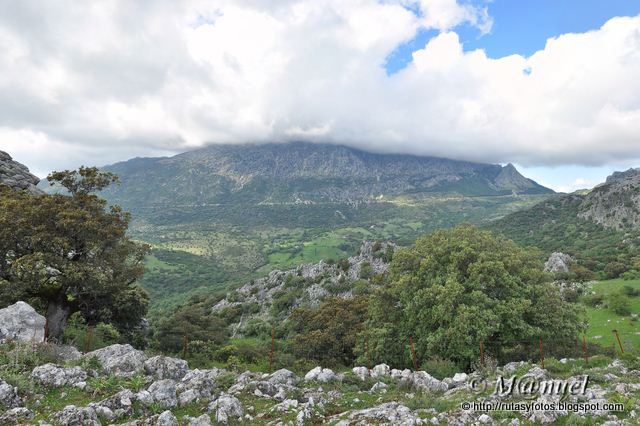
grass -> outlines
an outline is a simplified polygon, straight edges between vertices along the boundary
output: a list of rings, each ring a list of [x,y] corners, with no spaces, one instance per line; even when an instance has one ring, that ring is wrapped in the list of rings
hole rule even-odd
[[[612,330],[617,329],[619,333],[623,346],[626,351],[640,351],[640,323],[637,321],[633,321],[631,316],[622,316],[618,315],[606,307],[587,307],[587,313],[589,320],[589,327],[585,335],[589,341],[597,343],[603,346],[617,346],[616,338]],[[597,294],[603,295],[606,299],[607,295],[618,292],[625,286],[630,286],[640,291],[640,280],[625,280],[617,279],[613,280],[600,281],[594,284],[591,290]],[[633,313],[640,314],[640,297],[629,297],[631,312]]]

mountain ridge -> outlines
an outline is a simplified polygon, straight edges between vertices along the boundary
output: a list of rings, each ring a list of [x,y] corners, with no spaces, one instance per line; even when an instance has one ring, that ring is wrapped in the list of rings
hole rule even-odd
[[[328,202],[364,201],[409,194],[453,192],[468,195],[543,194],[554,192],[521,175],[512,164],[504,166],[405,154],[376,154],[340,145],[295,142],[285,143],[230,145],[214,145],[170,157],[138,158],[103,167],[121,176],[121,185],[107,190],[105,195],[127,205],[127,193],[135,194],[136,200],[152,204],[193,203]],[[149,194],[145,187],[155,183],[159,183],[156,195]]]

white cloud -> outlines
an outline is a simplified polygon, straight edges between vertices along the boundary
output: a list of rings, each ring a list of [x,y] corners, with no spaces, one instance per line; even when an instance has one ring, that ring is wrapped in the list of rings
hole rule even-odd
[[[0,147],[37,170],[105,163],[135,155],[154,155],[212,143],[305,139],[341,143],[379,151],[416,153],[490,162],[517,162],[524,165],[561,164],[599,164],[640,157],[640,17],[615,18],[590,33],[559,35],[530,57],[514,55],[497,59],[488,58],[482,50],[465,52],[454,29],[464,22],[489,32],[492,22],[485,9],[452,0],[273,0],[159,1],[144,5],[129,1],[45,3],[27,0],[2,4],[0,12]],[[396,46],[413,38],[419,28],[435,28],[441,32],[413,55],[413,64],[389,77],[382,66]],[[419,5],[421,13],[413,13],[406,5]]]
[[[420,3],[425,27],[441,30],[449,30],[463,23],[468,23],[479,28],[482,33],[488,33],[491,29],[493,22],[486,7],[479,7],[468,3],[464,4],[460,3],[456,0],[421,0]]]

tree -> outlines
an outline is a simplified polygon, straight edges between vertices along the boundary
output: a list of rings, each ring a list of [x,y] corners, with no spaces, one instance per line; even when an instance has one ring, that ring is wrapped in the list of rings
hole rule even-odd
[[[154,334],[154,339],[159,349],[170,352],[178,352],[183,346],[184,338],[186,335],[189,341],[196,341],[211,342],[216,345],[221,345],[226,342],[228,338],[226,325],[224,321],[206,311],[208,308],[197,306],[184,305],[158,321]]]
[[[582,310],[575,304],[563,300],[557,287],[547,282],[537,255],[517,246],[509,240],[493,236],[488,232],[465,225],[451,230],[440,231],[417,240],[413,246],[397,251],[392,260],[390,282],[373,294],[365,332],[372,358],[377,362],[383,361],[402,367],[410,365],[410,352],[406,349],[408,339],[412,336],[419,360],[437,357],[454,361],[462,368],[467,368],[479,356],[479,343],[483,341],[488,353],[500,357],[508,350],[542,338],[547,346],[573,344],[584,325]]]
[[[148,296],[136,283],[144,272],[143,259],[149,247],[134,242],[126,236],[130,216],[118,206],[107,207],[106,201],[91,193],[105,187],[117,179],[113,174],[100,172],[96,167],[82,167],[77,171],[53,172],[48,178],[52,184],[61,184],[70,194],[34,195],[21,191],[13,191],[5,187],[0,189],[0,280],[0,303],[8,304],[20,299],[27,300],[47,313],[49,337],[56,339],[61,337],[68,318],[73,312],[79,312],[88,324],[111,323],[123,332],[137,327],[147,310]]]
[[[293,334],[292,349],[295,355],[309,359],[320,361],[326,365],[337,364],[349,365],[355,358],[354,350],[358,334],[362,331],[367,309],[367,298],[363,296],[356,296],[350,299],[336,297],[328,299],[316,308],[298,308],[294,310],[289,321],[290,328]]]

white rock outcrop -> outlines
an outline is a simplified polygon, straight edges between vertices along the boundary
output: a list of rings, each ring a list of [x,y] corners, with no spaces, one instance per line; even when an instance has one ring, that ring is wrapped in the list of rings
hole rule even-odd
[[[15,340],[29,342],[42,342],[44,339],[46,318],[35,311],[30,305],[22,301],[19,301],[14,304],[0,310],[0,340]]]

